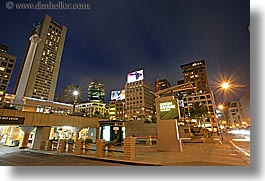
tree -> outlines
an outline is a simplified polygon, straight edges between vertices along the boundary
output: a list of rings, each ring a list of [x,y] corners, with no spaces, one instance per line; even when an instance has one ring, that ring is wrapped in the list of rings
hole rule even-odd
[[[94,114],[94,115],[96,118],[100,118],[100,112],[99,111],[95,111]]]
[[[208,112],[208,109],[206,105],[205,107],[205,105],[198,102],[194,103],[190,110],[190,118],[196,119],[196,121],[200,123],[201,126],[202,124],[201,120],[202,122],[203,120],[203,124],[204,123],[203,119],[205,118],[209,118],[210,116]]]

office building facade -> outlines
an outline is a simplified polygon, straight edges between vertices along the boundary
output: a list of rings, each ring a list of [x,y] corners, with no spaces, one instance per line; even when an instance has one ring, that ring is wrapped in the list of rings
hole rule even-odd
[[[90,117],[94,117],[103,118],[107,116],[107,112],[106,105],[105,103],[95,102],[89,102],[87,103],[83,103],[76,105],[77,112],[81,115]]]
[[[210,92],[210,90],[209,88],[207,74],[205,61],[203,60],[198,60],[200,61],[196,61],[182,65],[180,66],[184,77],[184,83],[191,82],[196,89],[195,88],[196,93],[203,93]]]
[[[24,96],[29,97],[40,99],[53,101],[58,77],[63,50],[67,29],[64,25],[61,25],[54,21],[50,16],[46,15],[43,21],[39,26],[39,30],[38,34],[40,39],[40,41],[37,46],[34,57],[32,63],[30,71],[25,90]],[[17,90],[28,52],[30,48],[30,42],[29,42],[23,61],[21,65],[20,71],[14,91],[15,94]]]
[[[247,90],[240,99],[240,102],[242,110],[242,118],[241,116],[242,120],[241,118],[242,124],[242,126],[249,126],[251,125],[250,110],[250,90]]]
[[[98,80],[93,80],[89,83],[88,88],[88,94],[87,101],[90,102],[99,102],[103,103],[104,102],[105,90],[104,83]]]
[[[242,110],[241,106],[240,101],[231,101],[230,103],[229,101],[228,114],[228,125],[229,125],[233,127],[241,127],[242,125]]]
[[[108,109],[109,119],[112,120],[124,120],[125,118],[125,89],[121,89],[123,90],[117,90],[111,91],[111,100],[109,102]]]
[[[143,70],[139,70],[141,71],[136,71],[128,74],[127,82],[125,86],[125,120],[144,120],[148,119],[151,120],[151,119],[155,114],[155,97],[153,93],[153,89],[151,85],[144,81],[143,76]]]
[[[184,80],[182,80],[178,81],[178,84],[191,82],[194,88],[194,89],[190,91],[186,91],[181,93],[181,97],[184,103],[184,110],[183,117],[188,118],[190,110],[194,103],[198,102],[208,108],[208,112],[210,116],[210,122],[212,123],[216,123],[216,105],[213,93],[210,89],[208,83],[208,79],[207,75],[206,64],[204,60],[198,60],[200,61],[196,61],[182,65],[180,66],[183,74]]]
[[[4,45],[0,44],[0,107],[4,107],[3,102],[11,77],[15,64],[17,57],[8,53],[8,47]]]
[[[110,100],[108,110],[109,108],[108,112],[110,120],[124,120],[125,118],[125,100]]]

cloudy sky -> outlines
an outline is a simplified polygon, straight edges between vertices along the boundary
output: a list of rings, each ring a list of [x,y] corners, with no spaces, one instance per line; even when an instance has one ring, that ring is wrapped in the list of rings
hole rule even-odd
[[[9,85],[8,92],[12,92],[33,24],[41,22],[47,13],[57,22],[64,25],[68,28],[57,85],[56,94],[59,94],[63,87],[71,83],[82,85],[85,91],[90,80],[95,79],[103,80],[106,90],[106,101],[110,100],[110,91],[124,88],[128,73],[135,70],[144,69],[145,80],[154,86],[155,79],[168,79],[173,86],[177,80],[184,79],[179,65],[202,59],[206,60],[206,65],[210,87],[216,92],[218,83],[223,79],[231,79],[236,89],[228,96],[218,94],[218,99],[237,99],[249,88],[250,80],[250,41],[248,29],[250,18],[249,0],[127,0],[92,0],[88,1],[70,0],[63,2],[79,3],[88,2],[91,10],[27,10],[7,9],[4,1],[0,1],[0,17],[1,21],[0,36],[0,43],[5,44],[9,47],[9,53],[17,56],[17,61],[13,75]],[[12,2],[17,3],[25,2],[21,0]]]

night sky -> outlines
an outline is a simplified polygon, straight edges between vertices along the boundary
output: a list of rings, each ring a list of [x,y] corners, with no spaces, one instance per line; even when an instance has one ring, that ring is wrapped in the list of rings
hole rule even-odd
[[[32,25],[41,22],[47,13],[57,22],[64,25],[68,28],[57,85],[56,96],[60,93],[63,87],[71,83],[83,86],[85,93],[89,81],[96,79],[102,80],[105,85],[106,96],[105,101],[110,100],[110,91],[123,89],[127,78],[127,73],[135,70],[144,69],[144,79],[153,86],[156,79],[168,79],[172,85],[176,85],[177,80],[184,79],[179,65],[202,59],[206,61],[207,70],[210,87],[217,92],[218,82],[224,78],[231,79],[235,89],[227,96],[220,93],[217,99],[236,100],[249,88],[250,80],[250,35],[248,29],[250,18],[250,11],[249,0],[121,0],[93,0],[89,1],[67,0],[63,2],[89,2],[91,10],[6,10],[5,1],[1,1],[0,10],[1,27],[0,32],[0,43],[5,44],[9,47],[9,53],[17,56],[17,62],[9,85],[8,92],[12,93],[20,66],[28,41],[29,36],[32,29]]]

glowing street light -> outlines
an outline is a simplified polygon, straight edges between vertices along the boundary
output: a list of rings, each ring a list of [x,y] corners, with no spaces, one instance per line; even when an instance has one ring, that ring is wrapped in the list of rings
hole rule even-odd
[[[225,82],[221,84],[222,89],[226,90],[227,89],[231,86],[230,85],[228,82]]]
[[[74,96],[77,96],[79,94],[77,90],[76,89],[73,93]]]
[[[221,110],[225,109],[224,108],[224,107],[221,103],[219,106],[218,104],[218,109]]]

